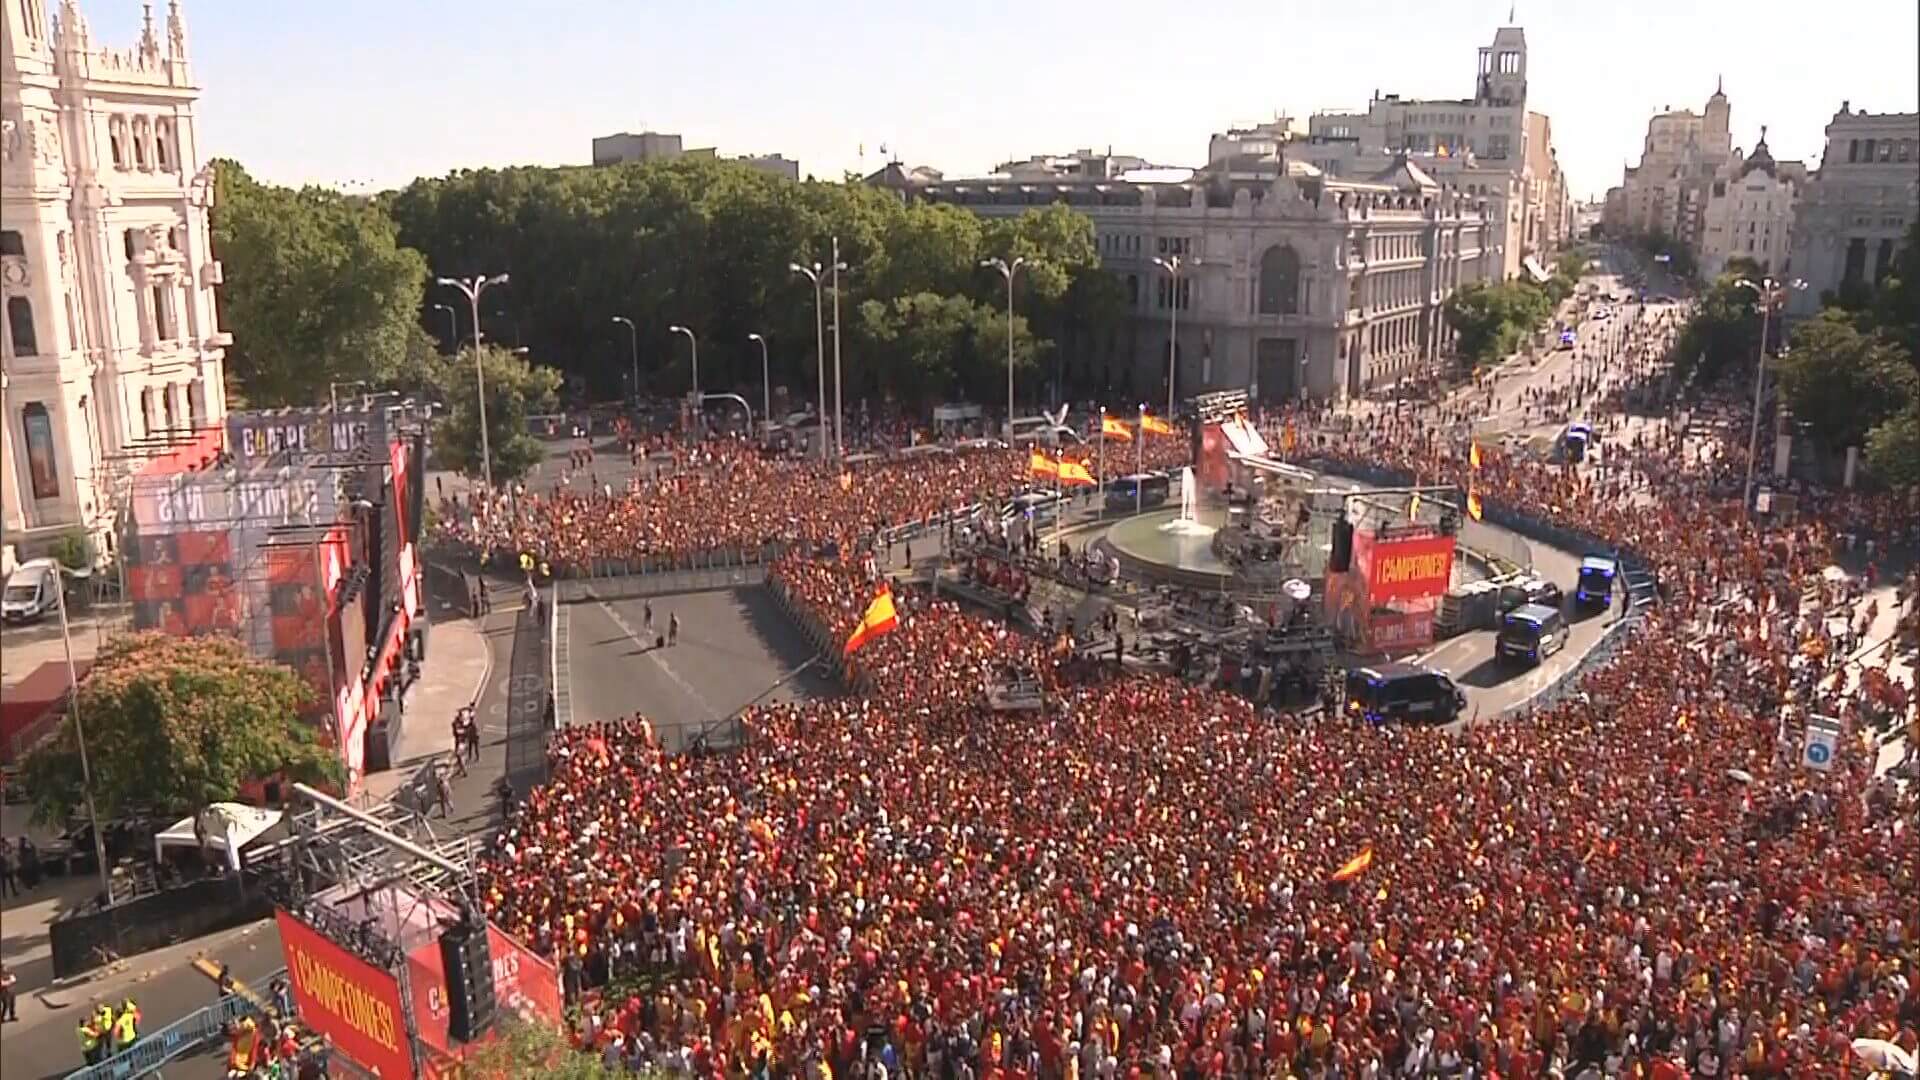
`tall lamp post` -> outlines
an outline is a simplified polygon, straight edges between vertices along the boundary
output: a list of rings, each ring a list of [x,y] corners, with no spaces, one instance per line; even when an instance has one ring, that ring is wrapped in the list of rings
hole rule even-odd
[[[1013,440],[1015,415],[1014,392],[1014,288],[1016,274],[1025,262],[1024,257],[1016,257],[1010,262],[997,257],[982,260],[980,266],[993,268],[1004,277],[1007,288],[1007,377],[1008,401],[1007,438],[1010,446]]]
[[[1153,258],[1153,264],[1168,272],[1170,278],[1169,299],[1170,336],[1169,343],[1169,378],[1167,416],[1170,423],[1175,414],[1175,395],[1177,379],[1177,314],[1179,307],[1182,273],[1189,266],[1180,255]]]
[[[434,303],[434,309],[446,312],[449,323],[449,332],[447,340],[448,344],[457,352],[458,343],[457,322],[456,310],[450,305],[442,303]]]
[[[840,311],[839,273],[848,268],[839,256],[838,239],[836,235],[831,240],[830,288],[833,296],[834,362],[835,442],[836,460],[844,463],[844,423],[841,348],[842,333]]]
[[[763,422],[770,428],[771,417],[770,404],[770,373],[767,342],[763,335],[756,332],[748,334],[748,340],[759,343],[762,358],[763,376]]]
[[[673,325],[668,328],[671,333],[684,334],[689,341],[691,354],[691,373],[694,414],[694,428],[697,438],[702,426],[703,401],[700,395],[697,339],[693,331],[681,325]]]
[[[823,461],[827,459],[829,440],[825,408],[826,403],[823,282],[822,275],[824,267],[816,262],[807,267],[798,263],[790,263],[790,271],[807,277],[813,285],[816,297],[816,343],[819,386],[818,414],[821,436],[821,456]],[[835,266],[837,280],[837,270],[845,268],[836,259]],[[837,314],[838,308],[836,295],[836,342],[838,338]],[[837,238],[833,249],[837,253]]]
[[[637,327],[631,318],[623,316],[615,316],[611,318],[612,323],[623,324],[629,329],[632,372],[632,392],[637,406],[640,396],[640,372],[638,360],[637,341]]]
[[[1758,345],[1743,500],[1743,512],[1751,516],[1753,509],[1753,495],[1757,450],[1758,429],[1766,363],[1771,307],[1784,295],[1783,288],[1805,289],[1807,283],[1796,279],[1787,286],[1770,277],[1764,277],[1757,283],[1749,279],[1740,279],[1735,285],[1751,290],[1755,293],[1761,316],[1761,332]]]
[[[488,288],[509,283],[509,274],[501,273],[489,277],[477,275],[464,279],[441,277],[436,280],[439,285],[458,288],[469,299],[473,324],[474,355],[481,449],[483,462],[483,485],[490,492],[492,487],[491,459],[480,348],[483,338],[480,320],[480,297]]]
[[[111,902],[110,875],[93,795],[90,764],[79,702],[77,669],[72,652],[68,611],[65,599],[67,570],[64,566],[56,565],[56,587],[62,643],[69,680],[68,696],[82,772],[84,802],[100,879],[102,894]]]

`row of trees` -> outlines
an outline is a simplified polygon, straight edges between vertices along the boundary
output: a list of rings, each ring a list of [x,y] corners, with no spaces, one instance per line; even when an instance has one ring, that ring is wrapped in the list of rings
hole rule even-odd
[[[1527,337],[1549,324],[1560,303],[1571,295],[1589,262],[1585,252],[1576,250],[1562,254],[1551,277],[1542,284],[1521,280],[1495,283],[1472,282],[1456,290],[1447,300],[1442,312],[1456,335],[1456,357],[1467,370],[1498,361],[1515,352]]]
[[[993,401],[1004,384],[1008,331],[1005,280],[980,265],[985,258],[1020,259],[1012,334],[1016,368],[1086,369],[1119,322],[1124,300],[1113,278],[1100,268],[1090,220],[1058,205],[992,221],[955,207],[911,203],[862,183],[795,183],[729,162],[682,160],[642,165],[462,171],[370,199],[262,184],[233,162],[220,162],[213,242],[228,271],[222,299],[236,390],[250,404],[279,405],[319,401],[330,383],[366,379],[381,385],[434,388],[456,403],[458,366],[437,362],[436,336],[445,347],[472,341],[472,315],[463,294],[430,284],[434,277],[510,273],[510,282],[483,294],[480,314],[486,338],[507,350],[482,357],[486,366],[513,368],[517,351],[586,381],[596,397],[627,392],[636,351],[643,392],[680,393],[692,384],[690,351],[667,327],[685,325],[699,335],[702,388],[756,391],[762,374],[754,332],[770,341],[773,380],[802,391],[815,385],[815,298],[811,284],[789,266],[831,262],[832,240],[839,240],[843,377],[848,397],[893,395],[919,402],[966,396]],[[492,423],[498,446],[512,437],[503,421]],[[636,323],[634,341],[615,317]]]

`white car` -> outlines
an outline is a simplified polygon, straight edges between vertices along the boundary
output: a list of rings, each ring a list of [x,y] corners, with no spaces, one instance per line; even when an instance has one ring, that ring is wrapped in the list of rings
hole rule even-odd
[[[59,565],[51,558],[39,558],[19,565],[6,580],[4,591],[0,596],[0,617],[7,623],[19,624],[33,622],[55,610],[59,603],[59,591],[62,587]]]

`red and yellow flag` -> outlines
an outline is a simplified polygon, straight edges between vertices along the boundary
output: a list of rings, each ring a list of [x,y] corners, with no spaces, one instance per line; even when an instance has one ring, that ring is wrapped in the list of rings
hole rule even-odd
[[[1055,461],[1046,454],[1037,449],[1030,451],[1030,474],[1042,476],[1058,476],[1058,467]]]
[[[1101,419],[1103,436],[1109,437],[1124,441],[1130,441],[1135,437],[1132,430],[1123,420],[1103,414]]]
[[[1297,443],[1297,434],[1295,424],[1290,420],[1283,431],[1282,440],[1283,450],[1287,453],[1292,453]]]
[[[899,623],[890,587],[883,582],[866,610],[860,622],[845,643],[844,654],[850,655],[871,639],[885,634],[895,629]]]
[[[1367,870],[1373,862],[1374,852],[1372,846],[1368,845],[1333,874],[1330,880],[1334,883],[1349,880],[1358,876]]]
[[[1140,422],[1142,430],[1147,433],[1161,435],[1174,435],[1174,428],[1169,421],[1143,413]]]
[[[1094,486],[1096,482],[1084,463],[1063,459],[1058,466],[1058,474],[1060,482],[1063,486]]]
[[[1467,497],[1467,509],[1470,517],[1475,521],[1481,521],[1483,517],[1483,506],[1476,492],[1469,490]]]
[[[1481,450],[1476,440],[1470,442],[1470,452],[1469,456],[1471,469],[1478,470],[1482,468],[1483,462]]]

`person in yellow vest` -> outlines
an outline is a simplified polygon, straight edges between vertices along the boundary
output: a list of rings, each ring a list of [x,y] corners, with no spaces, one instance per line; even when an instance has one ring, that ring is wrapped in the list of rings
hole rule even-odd
[[[124,1002],[115,1020],[112,1032],[112,1052],[116,1055],[131,1047],[138,1038],[138,1025],[141,1015],[139,1008],[132,998],[128,997]]]
[[[77,1027],[77,1031],[85,1064],[92,1065],[99,1063],[102,1058],[102,1032],[98,1026],[96,1013],[87,1016]]]

